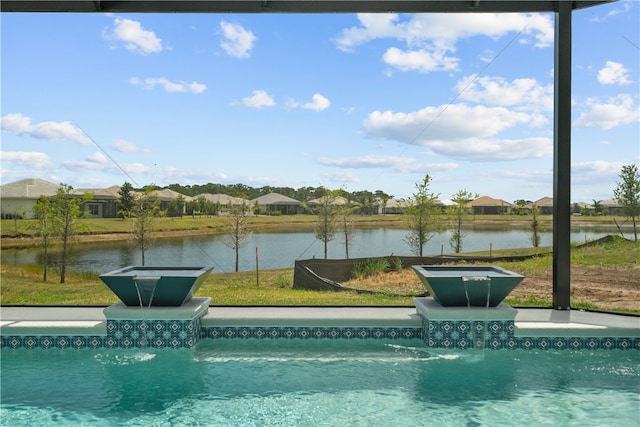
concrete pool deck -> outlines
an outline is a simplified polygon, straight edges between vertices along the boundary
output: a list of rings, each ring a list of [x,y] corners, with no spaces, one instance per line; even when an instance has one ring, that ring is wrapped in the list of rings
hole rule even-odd
[[[209,306],[208,312],[202,319],[202,325],[210,327],[240,326],[305,326],[328,327],[332,326],[369,327],[420,327],[422,320],[415,307],[281,307]],[[518,308],[515,320],[515,336],[559,336],[640,337],[640,316],[635,316],[573,310],[565,311],[531,308]],[[31,335],[39,333],[74,335],[93,335],[106,333],[104,310],[106,306],[87,307],[57,306],[1,306],[0,311],[0,330],[3,335]]]

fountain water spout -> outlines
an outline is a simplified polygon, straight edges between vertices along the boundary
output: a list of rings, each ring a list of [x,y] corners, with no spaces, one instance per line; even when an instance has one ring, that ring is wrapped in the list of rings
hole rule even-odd
[[[157,276],[140,276],[134,275],[132,278],[137,291],[138,299],[140,304],[140,308],[143,309],[144,304],[143,303],[144,299],[148,298],[147,308],[151,307],[155,293],[157,285],[161,277]]]
[[[488,276],[462,276],[461,279],[463,283],[468,309],[471,310],[471,306],[468,288],[468,284],[472,284],[475,286],[483,284],[486,284],[486,294],[485,317],[484,322],[481,327],[475,328],[479,334],[473,339],[474,343],[474,347],[484,350],[487,337],[488,321],[488,314],[490,305],[491,285],[491,278]]]

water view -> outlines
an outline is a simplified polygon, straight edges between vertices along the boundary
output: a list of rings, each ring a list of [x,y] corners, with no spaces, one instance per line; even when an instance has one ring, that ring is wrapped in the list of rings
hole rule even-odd
[[[250,241],[240,251],[239,270],[244,271],[256,270],[256,251],[260,269],[292,268],[296,259],[323,258],[323,243],[315,238],[313,231],[298,231],[285,233],[254,232]],[[222,235],[205,235],[176,237],[157,240],[155,244],[146,254],[146,266],[182,265],[214,267],[214,274],[235,271],[235,252],[224,244]],[[140,251],[134,248],[126,241],[119,242],[79,243],[73,245],[66,267],[71,271],[91,271],[103,273],[130,265],[141,265]],[[392,255],[414,256],[405,240],[408,229],[357,229],[349,247],[349,258],[360,258]],[[463,252],[485,251],[531,247],[530,231],[526,228],[483,227],[468,230],[463,242]],[[2,262],[8,264],[42,264],[42,259],[39,249],[2,249]],[[617,233],[615,228],[584,226],[571,230],[571,242],[582,243]],[[435,235],[425,247],[424,256],[430,256],[452,253],[449,243],[450,231]],[[331,259],[345,258],[345,243],[337,234],[335,239],[329,243],[328,254]],[[552,232],[546,232],[542,238],[541,246],[552,246]],[[55,266],[59,261],[56,253],[50,256],[50,265]]]

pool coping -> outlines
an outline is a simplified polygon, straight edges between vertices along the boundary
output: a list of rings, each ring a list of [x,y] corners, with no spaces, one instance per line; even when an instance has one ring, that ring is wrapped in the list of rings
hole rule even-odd
[[[202,325],[207,327],[244,326],[312,326],[325,327],[329,326],[356,327],[421,327],[421,318],[415,307],[362,307],[356,306],[322,307],[242,306],[220,306],[210,305],[207,312],[202,318]],[[515,327],[515,336],[615,336],[640,337],[640,316],[573,310],[560,310],[533,308],[516,308]],[[0,332],[4,335],[30,335],[41,332],[54,333],[64,333],[70,335],[93,335],[105,333],[105,306],[86,307],[64,306],[0,306]]]

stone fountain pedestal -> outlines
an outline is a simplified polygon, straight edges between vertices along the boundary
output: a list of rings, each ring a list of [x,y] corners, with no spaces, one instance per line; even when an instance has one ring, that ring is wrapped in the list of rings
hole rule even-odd
[[[517,310],[503,303],[499,303],[496,307],[445,307],[431,297],[413,299],[417,310],[422,319],[423,339],[428,348],[450,348],[467,349],[480,347],[485,348],[503,348],[508,341],[514,339],[515,321]]]
[[[150,347],[157,348],[191,348],[195,346],[201,337],[201,320],[207,313],[211,298],[207,297],[195,297],[180,306],[160,306],[140,307],[128,306],[121,302],[110,306],[103,310],[106,320],[107,338],[105,342],[105,347],[122,348]]]

